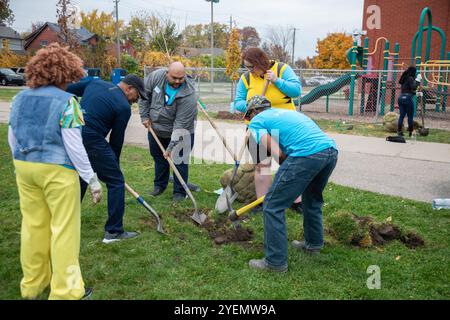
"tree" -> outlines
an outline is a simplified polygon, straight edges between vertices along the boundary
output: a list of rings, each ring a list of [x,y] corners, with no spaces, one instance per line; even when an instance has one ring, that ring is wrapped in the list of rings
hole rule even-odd
[[[210,38],[211,34],[210,31],[211,27],[210,24],[198,24],[194,25],[188,25],[182,32],[183,45],[187,47],[200,48],[208,48],[212,45],[210,43]],[[225,24],[215,23],[213,24],[214,36],[214,47],[226,49],[227,45],[228,33],[228,26]]]
[[[330,33],[323,40],[318,40],[316,52],[319,54],[315,59],[315,67],[323,69],[346,69],[350,68],[350,65],[346,58],[346,51],[352,47],[353,43],[352,36],[341,33]]]
[[[97,35],[109,43],[114,42],[115,36],[115,22],[114,18],[112,14],[103,12],[99,13],[97,9],[95,9],[87,13],[81,12],[81,19],[80,26],[84,27],[89,31]],[[124,24],[122,19],[118,21],[119,29],[122,29]]]
[[[76,15],[76,8],[71,4],[71,0],[59,0],[56,6],[57,8],[57,21],[61,31],[63,38],[63,42],[67,45],[69,45],[69,48],[74,49],[78,47],[78,42],[74,34],[70,30],[71,26],[75,23]]]
[[[258,33],[255,28],[250,26],[247,26],[239,30],[240,38],[240,48],[242,51],[249,47],[258,47],[260,44],[261,40]]]
[[[267,53],[272,59],[284,62],[291,61],[289,51],[292,41],[292,37],[293,33],[292,32],[293,28],[289,26],[285,27],[278,26],[273,28],[269,31],[268,40],[269,41],[267,45],[268,51]]]
[[[143,51],[148,48],[148,44],[150,40],[147,25],[148,15],[144,12],[141,11],[132,15],[131,19],[126,27],[125,32],[126,37],[128,38],[135,49],[139,52]]]
[[[3,49],[1,50],[0,51],[0,55],[1,67],[8,68],[12,67],[25,66],[28,61],[31,57],[30,55],[18,55],[14,53],[8,49]]]
[[[229,44],[226,53],[226,69],[225,73],[232,81],[231,100],[233,100],[234,95],[233,90],[235,82],[239,79],[239,75],[238,71],[241,65],[241,51],[239,47],[240,33],[235,27],[230,31]]]
[[[137,74],[141,76],[143,76],[143,75],[139,66],[139,64],[137,60],[132,57],[132,56],[127,54],[123,54],[122,57],[121,64],[122,68],[126,69],[129,72],[127,73],[132,73]]]
[[[150,47],[154,50],[164,52],[172,55],[180,45],[182,40],[182,35],[178,31],[176,23],[172,21],[170,17],[159,17],[154,14],[152,14],[149,19],[148,27],[150,34]]]
[[[14,15],[12,11],[9,6],[9,0],[0,0],[0,24],[6,24],[11,25],[14,21]]]

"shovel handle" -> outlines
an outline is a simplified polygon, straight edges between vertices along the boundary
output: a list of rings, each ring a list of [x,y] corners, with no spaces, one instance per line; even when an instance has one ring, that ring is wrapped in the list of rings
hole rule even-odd
[[[227,145],[226,140],[220,133],[216,125],[209,116],[205,109],[203,107],[204,105],[199,98],[197,102],[200,109],[204,114],[211,125],[215,130],[217,134],[222,141],[226,149],[233,158],[233,159],[236,163],[238,160],[238,158],[236,156],[236,155],[231,148]]]
[[[262,94],[260,95],[265,96],[266,93],[269,85],[270,83],[270,81],[266,79],[264,83],[264,88],[263,86]]]
[[[197,213],[197,204],[192,194],[178,170],[170,157],[167,157],[166,159],[171,167],[173,171],[182,185],[187,194],[194,204],[195,210]],[[148,130],[152,135],[163,153],[167,152],[166,151],[159,139],[154,131],[151,126],[148,126]]]

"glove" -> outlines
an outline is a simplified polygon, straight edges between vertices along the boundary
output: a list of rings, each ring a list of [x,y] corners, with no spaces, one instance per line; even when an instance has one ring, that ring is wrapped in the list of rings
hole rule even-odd
[[[420,73],[418,73],[415,80],[420,83],[422,79],[422,77]]]
[[[98,174],[94,173],[89,182],[89,187],[92,198],[92,201],[96,204],[100,202],[102,198],[102,188],[98,180],[97,175]]]

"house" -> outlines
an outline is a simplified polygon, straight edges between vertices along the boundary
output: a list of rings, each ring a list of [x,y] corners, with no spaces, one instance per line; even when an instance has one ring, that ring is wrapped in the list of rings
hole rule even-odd
[[[9,27],[3,24],[0,24],[0,50],[3,49],[7,48],[8,49],[14,53],[23,55],[25,53],[23,45],[23,41],[19,34],[16,31]]]
[[[183,47],[179,47],[177,51],[178,54],[186,57],[189,58],[196,56],[206,55],[210,56],[211,54],[211,48],[203,48]],[[213,48],[214,57],[215,56],[222,56],[226,53],[225,52],[222,48]]]
[[[27,51],[35,51],[51,43],[56,42],[64,42],[64,37],[58,24],[54,23],[47,22],[38,28],[29,35],[25,37],[24,42],[25,40],[24,49]],[[79,45],[84,46],[95,46],[98,41],[98,36],[95,34],[90,32],[82,26],[81,28],[77,29],[70,29],[70,31],[74,36]]]

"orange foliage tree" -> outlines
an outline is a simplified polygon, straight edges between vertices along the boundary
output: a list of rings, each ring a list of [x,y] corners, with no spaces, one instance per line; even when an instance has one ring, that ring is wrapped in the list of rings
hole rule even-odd
[[[0,67],[8,68],[13,67],[25,67],[26,64],[31,57],[30,55],[18,55],[14,53],[8,49],[2,49],[4,50],[0,50]]]
[[[319,54],[314,58],[314,63],[316,68],[323,69],[346,69],[350,68],[350,65],[346,58],[346,51],[353,46],[353,42],[352,37],[343,33],[330,33],[323,40],[318,40],[316,52]]]

